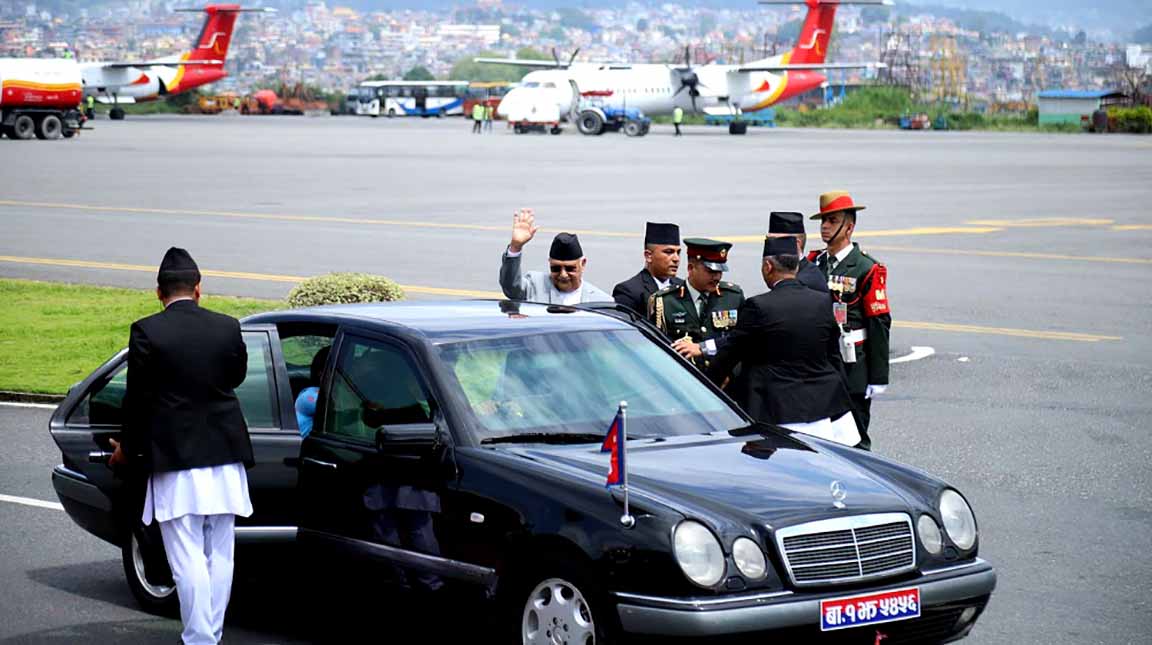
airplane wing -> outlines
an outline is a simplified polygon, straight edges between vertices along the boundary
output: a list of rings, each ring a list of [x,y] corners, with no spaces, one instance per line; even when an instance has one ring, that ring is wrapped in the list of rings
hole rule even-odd
[[[110,69],[140,68],[158,66],[168,66],[172,67],[184,65],[209,66],[220,66],[224,64],[224,60],[187,60],[189,61],[171,60],[166,61],[160,60],[155,61],[121,62],[104,63],[99,66]]]
[[[877,69],[886,67],[885,63],[832,63],[798,64],[762,65],[738,67],[736,71],[741,72],[770,72],[793,71],[816,70],[857,69],[873,68]]]
[[[489,58],[479,57],[472,60],[476,63],[497,64],[528,67],[539,68],[568,68],[567,64],[557,62],[550,60],[517,59],[497,58]]]

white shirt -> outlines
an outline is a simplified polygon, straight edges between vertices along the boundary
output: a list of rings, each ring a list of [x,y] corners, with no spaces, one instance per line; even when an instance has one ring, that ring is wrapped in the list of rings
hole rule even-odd
[[[844,261],[854,248],[853,244],[849,243],[849,244],[838,252],[833,256],[836,261],[835,263],[837,266]]]
[[[666,279],[662,280],[656,277],[650,273],[654,280],[658,290],[662,290],[667,288],[670,284],[670,279]]]
[[[149,477],[141,522],[149,526],[153,520],[160,522],[168,521],[187,515],[202,515],[229,514],[247,517],[253,512],[245,469],[241,462],[223,465],[157,473]]]

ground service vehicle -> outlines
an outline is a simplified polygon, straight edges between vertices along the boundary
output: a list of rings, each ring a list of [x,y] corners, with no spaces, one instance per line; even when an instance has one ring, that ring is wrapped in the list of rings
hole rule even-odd
[[[0,133],[10,138],[24,140],[33,138],[52,139],[72,137],[81,128],[82,116],[79,108],[82,98],[82,84],[80,70],[73,60],[0,58]]]
[[[382,115],[390,117],[405,116],[439,117],[463,114],[464,100],[468,93],[468,81],[365,81],[357,87],[358,101],[357,114],[377,117]]]
[[[624,311],[495,301],[343,305],[261,314],[243,320],[250,372],[237,392],[250,428],[257,463],[248,473],[255,515],[238,523],[237,539],[249,545],[291,541],[333,571],[342,598],[345,582],[367,576],[380,587],[384,569],[405,577],[413,593],[455,588],[484,589],[498,609],[487,613],[507,638],[476,628],[484,642],[605,642],[622,633],[695,636],[779,630],[782,642],[813,642],[831,630],[852,642],[941,642],[966,636],[990,599],[997,573],[980,557],[976,520],[960,492],[937,478],[876,455],[751,420],[702,374],[679,357],[653,328],[631,322]],[[148,572],[151,546],[137,538],[139,515],[101,459],[121,425],[125,358],[122,352],[72,389],[49,423],[64,460],[51,475],[67,514],[89,532],[122,547],[126,575],[138,599],[153,609],[171,601],[171,583]],[[605,488],[611,457],[600,448],[622,400],[628,403],[625,448],[629,507],[620,488]],[[312,384],[320,388],[313,430],[301,441],[292,405],[296,394]],[[311,357],[331,345],[320,384],[310,383]],[[440,595],[422,596],[444,616]]]

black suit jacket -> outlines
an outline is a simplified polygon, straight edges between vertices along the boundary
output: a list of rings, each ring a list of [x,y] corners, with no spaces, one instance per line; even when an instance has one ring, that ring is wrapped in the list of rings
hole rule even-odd
[[[148,472],[165,472],[242,462],[247,466],[253,465],[252,447],[243,415],[234,391],[244,380],[247,366],[247,351],[236,319],[201,308],[191,300],[173,302],[164,311],[137,321],[131,327],[128,360],[125,424],[122,449],[130,460],[140,460],[139,466]]]
[[[794,279],[777,282],[770,292],[748,299],[740,310],[737,325],[718,352],[708,371],[709,377],[719,384],[728,377],[736,362],[742,365],[741,372],[730,389],[741,406],[755,419],[772,424],[810,422],[827,417],[836,418],[851,409],[851,400],[847,388],[838,346],[839,330],[835,322],[828,296],[810,289]]]
[[[614,287],[612,295],[615,302],[627,306],[643,317],[648,317],[648,300],[658,289],[657,283],[647,269],[643,269],[638,273],[629,279],[618,284]],[[679,285],[684,281],[674,276],[670,281],[670,285]]]
[[[797,280],[808,288],[825,294],[829,294],[827,279],[822,271],[814,264],[801,256],[797,274]]]

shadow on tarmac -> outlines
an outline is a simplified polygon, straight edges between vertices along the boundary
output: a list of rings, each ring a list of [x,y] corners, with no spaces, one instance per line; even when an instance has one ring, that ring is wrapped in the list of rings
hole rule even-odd
[[[416,642],[468,642],[491,631],[490,615],[480,607],[489,607],[465,590],[454,589],[434,597],[418,596],[387,586],[374,586],[372,580],[357,580],[338,576],[311,577],[301,573],[305,568],[293,560],[237,568],[222,642],[230,644],[348,643],[373,641]],[[126,585],[119,560],[36,569],[28,572],[29,579],[76,597],[76,605],[90,609],[106,603],[134,612],[138,616],[125,620],[87,623],[62,626],[0,640],[3,645],[40,645],[68,643],[127,643],[172,645],[180,641],[181,623],[177,620],[143,614]]]

